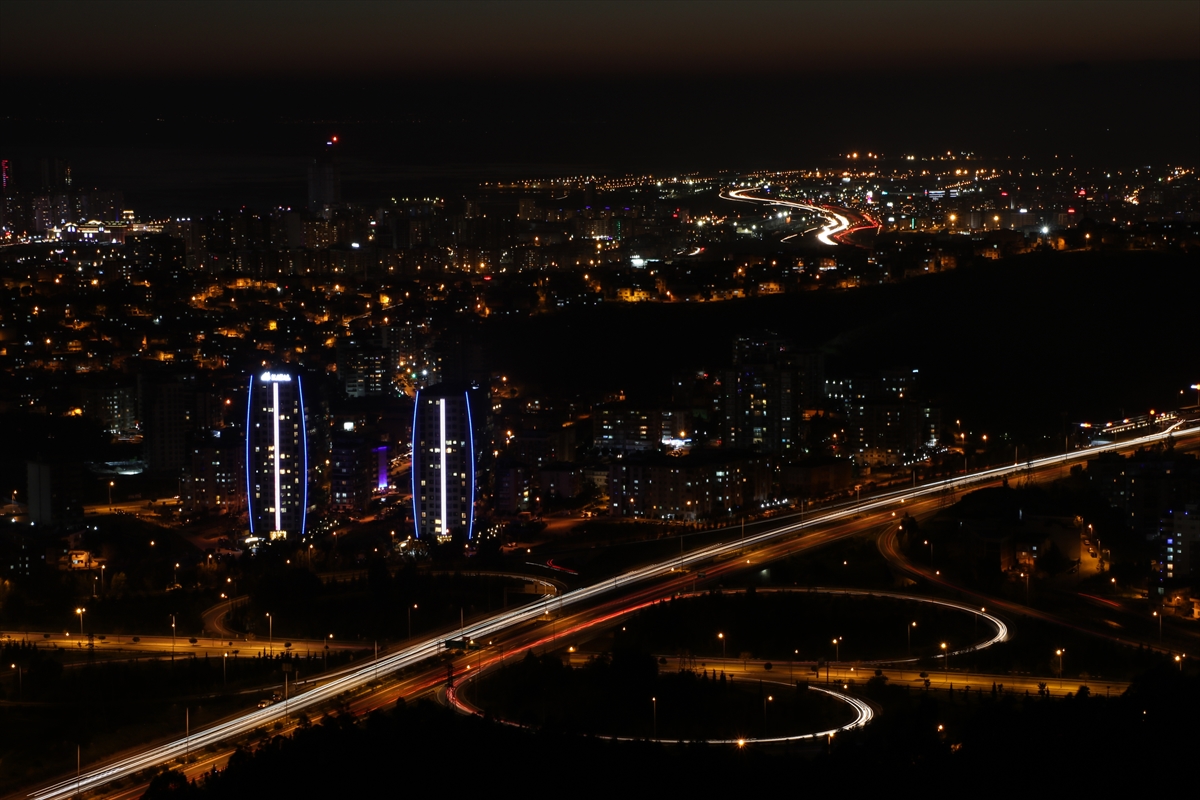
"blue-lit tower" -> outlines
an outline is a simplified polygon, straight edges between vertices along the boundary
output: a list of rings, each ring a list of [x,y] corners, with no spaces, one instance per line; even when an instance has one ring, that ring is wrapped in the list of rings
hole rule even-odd
[[[456,535],[464,535],[469,541],[473,536],[475,481],[475,449],[469,396],[467,392],[435,386],[418,392],[414,406],[412,458],[413,510],[416,538],[428,541],[448,541]]]
[[[251,377],[248,398],[246,433],[246,472],[250,533],[251,539],[272,540],[302,537],[305,532],[308,501],[308,468],[307,435],[301,378],[297,373],[269,371]]]

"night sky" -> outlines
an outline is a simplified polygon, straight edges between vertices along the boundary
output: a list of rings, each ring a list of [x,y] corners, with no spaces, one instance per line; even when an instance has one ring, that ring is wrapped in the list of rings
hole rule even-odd
[[[465,2],[443,3],[323,2],[99,2],[95,0],[6,1],[3,6],[2,63],[5,74],[84,76],[96,72],[140,78],[171,76],[366,76],[416,74],[432,77],[497,75],[533,77],[680,74],[759,74],[776,70],[798,72],[817,65],[851,69],[929,66],[948,69],[987,67],[1019,68],[1081,61],[1100,62],[1197,58],[1200,5],[1194,2],[676,2],[672,3],[568,2]]]
[[[302,161],[334,131],[342,135],[347,180],[377,183],[558,173],[778,168],[808,165],[850,150],[930,153],[952,149],[1001,156],[1091,159],[1113,166],[1200,160],[1200,2],[1027,2],[643,3],[70,2],[6,0],[0,7],[0,66],[7,90],[0,145],[8,158],[69,157],[81,182],[123,187],[133,202],[176,214],[208,203],[288,203],[301,194]]]

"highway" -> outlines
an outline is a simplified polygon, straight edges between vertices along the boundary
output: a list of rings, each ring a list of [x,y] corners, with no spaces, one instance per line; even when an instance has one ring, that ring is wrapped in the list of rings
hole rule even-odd
[[[792,588],[788,587],[755,588],[758,594],[782,593],[817,594],[868,597],[883,597],[905,601],[936,605],[961,611],[975,616],[987,622],[994,632],[990,637],[972,645],[949,652],[949,656],[978,652],[1000,642],[1007,641],[1009,637],[1008,626],[999,618],[992,614],[987,613],[986,608],[948,599],[873,589],[858,589],[834,587]],[[917,657],[916,658],[891,659],[863,662],[870,664],[893,664],[917,661]]]
[[[847,687],[808,685],[808,690],[826,694],[851,707],[855,716],[851,721],[835,728],[818,731],[759,738],[748,737],[733,739],[709,739],[705,740],[687,739],[656,738],[652,741],[668,744],[676,744],[701,741],[711,744],[737,745],[782,743],[826,738],[841,732],[863,727],[873,719],[875,712],[871,704],[846,692]],[[484,712],[464,698],[457,689],[465,680],[447,691],[447,700],[461,712],[483,717]],[[791,689],[796,686],[794,682],[786,683],[778,680],[779,676],[763,670],[760,678],[763,684]],[[594,738],[622,741],[643,741],[648,737],[637,737],[613,735],[609,736],[593,734]],[[525,727],[517,723],[500,719],[500,723],[519,727]],[[730,669],[727,673],[737,672],[745,674],[752,674],[743,669]],[[586,658],[577,658],[571,660],[581,663]]]
[[[818,683],[846,690],[852,685],[861,686],[878,671],[893,685],[905,685],[922,690],[927,676],[931,689],[943,691],[947,689],[990,692],[993,686],[1004,692],[1036,694],[1043,683],[1051,696],[1063,696],[1076,692],[1081,684],[1087,684],[1092,691],[1118,695],[1128,688],[1129,682],[1107,680],[1085,681],[1078,679],[1025,675],[1000,675],[951,671],[924,671],[913,669],[840,666],[830,665],[816,674],[810,670],[814,663],[796,661],[791,666],[801,680],[810,679],[813,686]],[[747,677],[778,680],[784,667],[776,661],[769,670],[764,666],[767,662],[759,660],[711,659],[708,663],[716,665],[728,674],[743,674]],[[796,681],[792,676],[789,686]]]
[[[378,679],[442,653],[444,640],[451,638],[483,641],[528,622],[626,590],[662,596],[663,586],[648,590],[642,585],[653,579],[674,577],[679,586],[692,579],[681,570],[722,558],[727,568],[742,566],[740,556],[748,549],[765,547],[771,557],[797,542],[783,541],[814,528],[852,521],[861,515],[905,510],[905,502],[923,498],[935,498],[944,491],[966,488],[1030,470],[1073,463],[1105,452],[1131,449],[1159,442],[1169,437],[1188,438],[1200,435],[1200,427],[1187,427],[1181,422],[1162,432],[1013,465],[990,468],[959,477],[935,481],[914,487],[891,491],[857,502],[851,502],[800,521],[797,515],[776,518],[777,527],[734,540],[700,548],[672,559],[632,570],[598,583],[475,621],[462,628],[406,644],[362,666],[358,666],[289,700],[289,712],[297,712],[336,700],[346,692],[354,692]],[[95,788],[150,767],[158,767],[182,756],[188,751],[243,735],[283,719],[286,710],[280,704],[250,711],[179,739],[111,760],[101,766],[29,792],[26,796],[39,800],[52,800]],[[822,534],[802,539],[818,541]],[[763,559],[763,553],[755,553],[750,558]],[[861,529],[862,521],[849,527]],[[738,564],[729,564],[732,558],[739,558]],[[631,606],[623,602],[624,614]],[[826,540],[837,537],[824,533]]]
[[[186,657],[193,654],[219,656],[233,648],[244,650],[246,656],[259,649],[267,654],[322,652],[327,646],[332,650],[350,649],[354,650],[369,649],[369,644],[331,639],[323,640],[288,639],[284,637],[250,640],[243,634],[232,631],[224,625],[224,617],[233,608],[245,602],[249,598],[243,596],[223,601],[205,610],[202,615],[205,634],[195,637],[185,635],[92,633],[82,635],[64,631],[28,631],[0,633],[0,639],[32,642],[41,647],[56,647],[73,651],[90,647],[99,655],[111,652],[145,653]]]
[[[1080,620],[1002,598],[986,595],[948,581],[938,570],[912,563],[901,553],[898,542],[897,531],[894,527],[885,531],[879,538],[877,543],[880,552],[891,565],[900,571],[961,595],[974,598],[984,605],[1010,614],[1038,620],[1074,630],[1119,644],[1142,646],[1150,650],[1171,654],[1178,651],[1163,645],[1131,635],[1121,636],[1106,628],[1093,627]],[[1113,611],[1128,612],[1118,604],[1098,598],[1093,599],[1111,607]],[[1110,620],[1101,618],[1102,622],[1121,628]]]
[[[793,208],[817,214],[823,217],[827,220],[816,237],[821,243],[832,246],[838,243],[833,240],[839,235],[846,232],[850,227],[850,220],[845,216],[829,209],[818,206],[773,198],[762,198],[748,195],[749,189],[734,189],[722,194],[722,198],[743,202],[748,202]]]

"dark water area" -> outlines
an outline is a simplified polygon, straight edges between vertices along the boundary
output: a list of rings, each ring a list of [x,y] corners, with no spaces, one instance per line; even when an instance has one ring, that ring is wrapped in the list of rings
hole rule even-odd
[[[1061,432],[1064,412],[1068,421],[1105,420],[1193,402],[1179,392],[1200,378],[1192,299],[1200,295],[1200,266],[1194,256],[1170,256],[1150,253],[1031,255],[877,287],[700,304],[612,304],[560,314],[491,320],[487,327],[488,363],[564,397],[624,389],[634,402],[666,402],[672,373],[682,370],[718,369],[729,364],[734,335],[763,328],[793,337],[798,345],[825,352],[828,376],[903,367],[921,370],[921,394],[976,431],[984,424],[993,435],[1038,436]]]

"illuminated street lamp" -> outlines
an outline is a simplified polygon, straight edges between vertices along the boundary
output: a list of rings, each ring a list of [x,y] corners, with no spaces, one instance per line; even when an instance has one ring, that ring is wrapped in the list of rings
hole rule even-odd
[[[1063,657],[1065,653],[1065,649],[1057,649],[1055,653],[1059,660],[1058,669],[1059,676],[1060,680],[1060,689],[1062,688],[1063,666]]]
[[[949,663],[950,652],[948,649],[948,644],[944,642],[940,643],[940,647],[943,653],[944,667],[948,674],[950,668]]]
[[[82,607],[77,607],[74,612],[79,616],[80,626],[80,636],[82,637],[84,632],[83,625],[83,616],[87,609]]]
[[[112,490],[114,486],[114,481],[110,481],[108,485],[108,502],[110,513],[113,509],[112,496]]]
[[[652,727],[653,734],[652,738],[657,741],[657,702],[656,697],[652,697],[652,719],[653,729]]]
[[[418,605],[414,603],[412,606],[407,609],[408,625],[408,638],[412,638],[411,625],[411,616],[412,610],[417,609]]]
[[[835,646],[835,660],[840,663],[840,642],[843,637],[837,637],[832,640],[832,642]]]
[[[724,661],[726,654],[726,647],[725,638],[723,633],[719,632],[718,634],[718,638],[721,642],[722,646],[722,657]]]
[[[1152,616],[1157,617],[1159,624],[1159,637],[1160,643],[1162,640],[1162,621],[1163,617],[1158,611],[1152,612]]]
[[[909,626],[906,626],[906,632],[908,639],[908,648],[906,652],[907,655],[911,655],[911,630],[917,626],[917,622],[912,621]]]
[[[272,614],[268,612],[266,616],[268,620],[269,628],[269,655],[273,655],[273,619]]]

